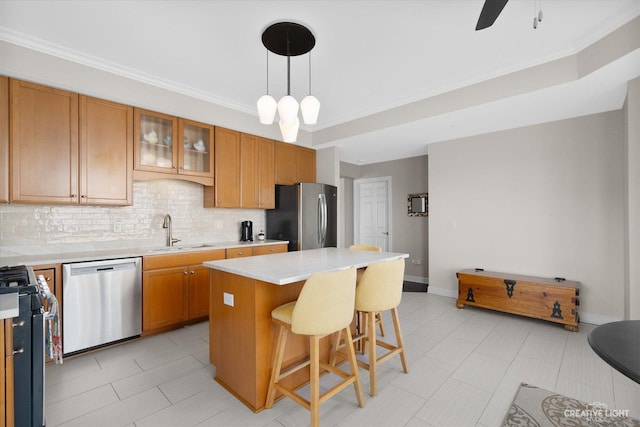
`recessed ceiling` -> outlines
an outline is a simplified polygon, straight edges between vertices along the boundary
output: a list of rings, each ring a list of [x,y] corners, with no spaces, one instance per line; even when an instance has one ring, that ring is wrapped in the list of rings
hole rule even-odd
[[[575,54],[640,15],[640,0],[510,0],[493,26],[480,32],[474,30],[483,0],[403,1],[0,1],[0,39],[180,92],[257,117],[255,102],[266,90],[266,51],[260,40],[263,29],[274,22],[287,20],[304,24],[316,35],[316,45],[311,54],[313,94],[322,102],[317,125],[304,127],[314,148],[338,146],[341,160],[359,165],[426,154],[428,143],[621,108],[627,80],[640,76],[640,54],[637,50],[586,76],[486,102],[423,115],[424,100],[446,100],[446,95],[485,81]],[[291,58],[291,94],[300,100],[308,93],[308,56]],[[276,99],[286,93],[286,58],[273,55],[269,60],[269,89]],[[532,25],[536,3],[541,6],[545,17],[535,30]],[[375,118],[376,125],[361,125],[369,118]]]

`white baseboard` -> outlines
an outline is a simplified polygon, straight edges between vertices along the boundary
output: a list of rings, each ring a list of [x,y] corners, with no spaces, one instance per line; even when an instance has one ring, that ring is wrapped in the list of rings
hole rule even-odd
[[[458,294],[457,290],[454,290],[445,288],[441,288],[429,286],[428,291],[428,293],[441,296],[453,298],[457,298]]]
[[[600,315],[602,314],[582,312],[580,311],[578,312],[579,318],[579,323],[586,323],[595,325],[599,325],[612,322],[624,320],[622,318]]]

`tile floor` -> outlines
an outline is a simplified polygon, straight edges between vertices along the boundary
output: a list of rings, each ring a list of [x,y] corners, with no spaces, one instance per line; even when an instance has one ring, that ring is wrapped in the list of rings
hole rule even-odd
[[[455,308],[455,300],[426,293],[409,292],[403,294],[403,300],[399,309],[409,364],[410,374],[403,374],[398,357],[382,365],[379,374],[379,395],[373,398],[368,395],[368,376],[366,371],[360,370],[365,396],[365,408],[358,408],[353,391],[350,387],[321,406],[321,423],[326,426],[406,426],[413,427],[468,426],[491,427],[499,425],[520,383],[524,382],[589,402],[605,402],[610,409],[628,409],[633,417],[640,418],[640,386],[618,373],[597,357],[587,344],[587,334],[594,326],[582,323],[578,333],[567,332],[559,325],[470,307],[460,310]],[[208,363],[208,322],[69,359],[62,365],[48,365],[46,369],[46,398],[47,426],[115,426],[140,427],[239,426],[296,427],[310,424],[308,412],[286,398],[277,402],[273,409],[254,414],[212,380],[215,368]],[[390,318],[385,318],[388,333],[393,333]]]

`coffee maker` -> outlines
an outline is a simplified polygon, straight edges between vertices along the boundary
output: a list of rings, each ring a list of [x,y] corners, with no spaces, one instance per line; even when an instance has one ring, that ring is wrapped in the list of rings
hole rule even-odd
[[[253,241],[253,234],[252,221],[242,221],[241,224],[241,241]]]

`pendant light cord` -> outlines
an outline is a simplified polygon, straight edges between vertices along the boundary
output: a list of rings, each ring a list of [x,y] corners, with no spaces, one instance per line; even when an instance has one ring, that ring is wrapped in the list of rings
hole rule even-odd
[[[287,35],[287,95],[290,95],[290,30],[288,27],[286,31]]]
[[[267,48],[266,53],[266,94],[269,94],[269,60],[268,62],[269,55],[269,51]]]
[[[309,75],[309,92],[307,93],[311,94],[311,52],[309,52],[309,65],[308,69]]]

